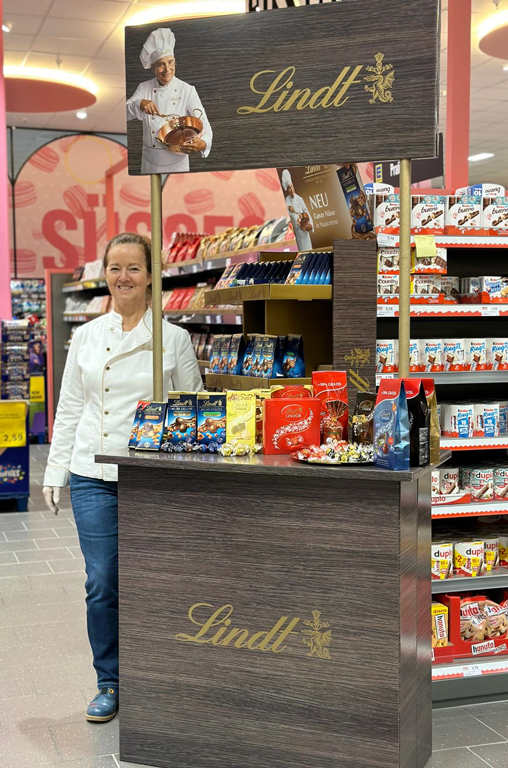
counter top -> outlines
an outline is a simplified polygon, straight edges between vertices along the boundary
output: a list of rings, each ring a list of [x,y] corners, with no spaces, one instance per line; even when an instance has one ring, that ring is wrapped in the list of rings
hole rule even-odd
[[[425,475],[433,468],[443,463],[451,457],[451,451],[442,451],[440,463],[431,467],[413,468],[407,471],[392,471],[378,468],[371,465],[333,465],[329,466],[297,462],[286,456],[267,456],[260,454],[243,457],[224,457],[214,454],[191,453],[169,454],[158,452],[143,452],[125,448],[125,450],[96,455],[95,461],[99,463],[147,467],[162,470],[209,471],[217,472],[252,473],[271,475],[291,475],[297,477],[317,477],[334,480],[339,479],[403,482],[411,482]]]

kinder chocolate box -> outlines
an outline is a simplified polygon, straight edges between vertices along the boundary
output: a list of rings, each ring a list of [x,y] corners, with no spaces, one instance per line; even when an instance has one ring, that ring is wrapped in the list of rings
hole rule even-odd
[[[410,290],[412,295],[437,295],[441,293],[441,281],[442,277],[439,275],[426,275],[419,274],[417,275],[412,275],[411,280],[411,286]]]
[[[423,351],[422,362],[424,372],[440,372],[444,370],[443,353],[443,341],[440,339],[431,339],[429,340],[424,340]]]
[[[443,349],[444,367],[445,371],[461,371],[465,370],[465,339],[443,339]]]
[[[413,233],[418,234],[444,234],[445,196],[424,195],[418,196],[412,196],[412,204],[411,227]]]
[[[462,404],[458,405],[445,403],[447,404],[442,404],[442,435],[448,437],[463,438],[468,439],[473,437],[474,419],[474,405],[470,404]]]
[[[498,234],[504,231],[508,231],[508,197],[485,197],[483,200],[482,225],[484,229],[489,229],[493,235]]]
[[[459,197],[451,196],[447,198],[447,205],[445,213],[445,225],[449,234],[455,232],[460,233],[460,230],[467,229],[478,228],[481,226],[482,200],[478,196],[468,195]]]
[[[416,249],[412,249],[412,266],[411,271],[417,274],[421,273],[430,274],[446,274],[447,270],[447,249],[442,247],[436,247],[436,257],[417,257]]]
[[[378,274],[396,274],[399,270],[399,248],[378,248]]]
[[[499,434],[502,435],[508,434],[508,401],[499,401]]]
[[[382,296],[388,295],[390,296],[399,294],[399,277],[396,273],[395,275],[378,275],[378,279],[377,286],[378,294]]]
[[[285,454],[287,455],[303,447],[320,444],[320,418],[321,402],[319,398],[300,398],[292,399],[278,398],[264,400],[264,419],[263,450],[266,455]]]
[[[168,392],[167,409],[161,450],[165,452],[175,452],[190,451],[196,440],[196,427],[197,395],[193,392]]]
[[[398,344],[398,340],[391,339],[393,340],[377,340],[376,347],[376,373],[392,373],[397,371],[398,363],[398,357],[397,352]]]
[[[482,197],[494,198],[505,195],[505,189],[502,185],[496,184],[476,184],[468,187],[467,191],[467,195]]]
[[[500,412],[500,407],[499,403],[478,403],[474,405],[474,437],[499,437]]]
[[[398,194],[376,194],[373,196],[374,204],[374,226],[377,234],[383,233],[386,234],[398,234],[400,225],[400,200]]]
[[[454,298],[458,299],[460,292],[460,278],[456,276],[442,275],[440,278],[440,288],[445,297],[450,298]]]
[[[201,446],[204,451],[216,452],[220,446],[225,442],[226,432],[226,395],[221,393],[201,392],[197,394],[197,444]]]
[[[487,368],[490,370],[508,370],[508,338],[488,338],[486,341],[486,354]]]
[[[466,370],[476,371],[486,370],[487,366],[486,357],[486,339],[480,339],[476,338],[474,339],[467,339],[465,349],[465,360]]]
[[[423,370],[423,367],[421,363],[421,345],[420,340],[411,339],[410,342],[409,352],[410,364],[410,372],[419,372]]]

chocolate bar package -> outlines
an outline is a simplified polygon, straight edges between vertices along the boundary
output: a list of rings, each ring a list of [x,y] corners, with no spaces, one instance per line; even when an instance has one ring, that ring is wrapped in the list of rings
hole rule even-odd
[[[142,408],[138,407],[139,415],[139,420],[136,427],[137,439],[135,447],[136,450],[146,450],[159,451],[161,446],[163,434],[165,414],[166,414],[166,403],[150,402],[144,404]]]
[[[219,371],[220,351],[222,339],[222,334],[218,334],[214,336],[210,356],[210,373],[218,373]]]
[[[264,339],[262,356],[261,375],[266,378],[274,378],[283,376],[283,350],[281,342],[281,337],[273,335],[266,335]]]
[[[221,339],[219,360],[218,369],[218,374],[226,374],[228,370],[229,351],[232,337],[229,335],[223,335]]]
[[[408,470],[410,465],[409,421],[406,395],[404,383],[401,379],[382,379],[379,387],[374,414],[374,464],[380,468],[399,471]]]
[[[251,376],[253,375],[252,371],[254,351],[255,337],[251,336],[248,340],[246,346],[242,367],[242,375],[247,376]]]
[[[138,401],[130,436],[128,446],[130,448],[135,448],[137,444],[138,438],[138,430],[143,414],[144,409],[149,405],[149,401]]]
[[[421,379],[424,388],[430,415],[429,459],[431,464],[437,463],[440,459],[440,442],[441,430],[434,379],[430,378]]]
[[[373,419],[376,400],[376,393],[364,392],[357,392],[355,408],[352,423],[353,441],[362,444],[373,444]]]
[[[242,373],[245,351],[245,343],[243,334],[234,334],[231,338],[227,368],[227,373],[231,375],[241,375]]]
[[[329,438],[337,440],[348,440],[348,409],[347,376],[346,371],[313,371],[312,376],[313,395],[321,400],[321,429],[323,441]]]
[[[320,434],[320,415],[321,403],[318,398],[305,398],[289,399],[265,399],[264,408],[263,451],[266,455],[283,454],[288,455],[294,451],[307,446],[319,444]]]
[[[226,395],[222,393],[201,392],[197,394],[197,437],[196,441],[203,451],[215,453],[225,441],[226,435]]]
[[[285,344],[283,356],[283,376],[287,378],[301,378],[305,377],[305,366],[303,346],[303,337],[300,335],[288,335]]]
[[[197,397],[196,392],[168,392],[166,416],[161,450],[165,452],[174,452],[191,451],[196,439]]]
[[[374,228],[372,218],[367,202],[367,198],[362,185],[357,164],[345,164],[339,166],[337,173],[351,218],[352,222],[352,234],[353,238],[362,238],[373,237],[373,230]]]
[[[254,446],[256,441],[256,392],[231,391],[226,392],[226,436],[227,442],[235,441],[240,444]]]
[[[272,393],[271,389],[257,389],[253,390],[256,396],[256,443],[261,444],[263,443],[264,422],[264,401],[272,397]]]
[[[273,385],[271,388],[271,396],[274,398],[309,398],[313,397],[313,389],[311,385],[289,385],[285,386],[281,385]]]
[[[430,420],[430,414],[425,393],[423,382],[419,379],[403,379],[406,393],[410,433],[410,466],[427,466],[429,462]]]
[[[261,334],[254,334],[254,340],[253,355],[251,376],[258,377],[262,377],[262,373],[263,357],[264,348],[265,336]]]

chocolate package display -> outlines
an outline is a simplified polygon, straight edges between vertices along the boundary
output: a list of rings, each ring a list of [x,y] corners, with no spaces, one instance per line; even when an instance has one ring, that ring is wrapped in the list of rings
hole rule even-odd
[[[245,343],[243,334],[234,334],[231,338],[227,367],[227,373],[231,375],[241,375],[242,373],[245,351]]]
[[[226,395],[226,438],[228,443],[234,442],[253,447],[256,442],[256,392],[228,391]]]
[[[410,466],[425,466],[429,464],[430,419],[430,414],[425,393],[423,382],[418,379],[403,379],[407,402],[410,433]]]
[[[253,352],[252,367],[250,375],[256,377],[262,377],[263,373],[263,360],[265,340],[265,336],[261,334],[254,335],[254,343]]]
[[[226,435],[226,395],[221,393],[197,392],[197,428],[196,443],[201,450],[213,453],[217,452],[220,446],[225,443]]]
[[[413,233],[419,234],[423,234],[427,233],[436,235],[444,233],[445,197],[438,195],[413,195],[412,200],[411,229]]]
[[[432,602],[431,607],[432,630],[431,637],[431,648],[442,647],[446,647],[448,644],[448,619],[449,611],[448,606],[438,602]]]
[[[337,173],[351,217],[352,223],[352,234],[353,238],[365,238],[372,234],[374,227],[365,192],[362,185],[357,164],[343,164],[338,167]]]
[[[266,335],[263,342],[262,359],[262,364],[258,368],[258,375],[267,378],[283,377],[283,347],[284,337],[270,335]]]
[[[129,442],[129,447],[133,447],[137,450],[144,450],[159,451],[161,446],[163,434],[165,416],[166,412],[166,403],[150,402],[139,401]]]
[[[218,334],[214,336],[210,356],[210,373],[219,373],[220,348],[221,350],[222,335]]]
[[[404,383],[401,379],[382,379],[379,387],[374,414],[374,464],[381,468],[393,470],[408,470],[410,466],[409,421],[406,394]]]
[[[252,371],[253,365],[254,353],[255,337],[251,336],[247,341],[244,357],[242,365],[242,375],[247,376],[253,375]]]
[[[303,337],[300,335],[288,335],[285,343],[283,355],[283,376],[287,378],[301,378],[305,377],[305,365],[303,345]]]
[[[429,433],[429,460],[431,464],[438,463],[440,456],[440,437],[441,431],[438,410],[434,379],[430,378],[422,378],[422,382],[424,389],[430,416]]]
[[[312,375],[312,382],[314,394],[321,401],[321,431],[324,443],[329,438],[336,440],[348,440],[348,410],[347,375],[346,371],[314,371]]]
[[[231,335],[224,335],[221,337],[218,370],[218,374],[226,374],[228,370],[229,353],[231,341]]]
[[[313,389],[312,385],[273,385],[271,388],[271,396],[274,398],[306,398],[313,397]]]
[[[174,452],[191,451],[196,441],[197,397],[196,392],[168,392],[168,398],[162,445],[161,450],[165,452]]]
[[[272,389],[257,389],[252,391],[254,391],[256,398],[256,444],[263,444],[264,420],[264,402],[272,396]]]
[[[319,443],[320,437],[320,417],[321,401],[317,398],[277,398],[264,400],[263,450],[266,455],[281,454],[287,455],[304,447]]]
[[[354,413],[352,421],[352,429],[353,439],[360,444],[373,444],[373,419],[376,400],[376,393],[364,392],[358,392],[356,396],[356,401]]]

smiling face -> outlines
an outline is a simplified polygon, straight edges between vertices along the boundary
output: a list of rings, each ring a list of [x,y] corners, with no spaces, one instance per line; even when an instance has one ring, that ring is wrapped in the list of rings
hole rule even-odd
[[[139,245],[131,244],[124,244],[111,247],[108,254],[105,275],[109,290],[113,298],[115,310],[122,314],[122,310],[134,311],[144,308],[146,304],[146,291],[152,280],[151,276],[147,269],[144,251]]]
[[[176,61],[174,56],[165,56],[152,65],[152,69],[157,79],[161,86],[165,86],[169,84],[175,75]]]
[[[290,183],[287,188],[287,190],[291,198],[294,198],[295,196],[295,189],[293,184],[291,183]]]

